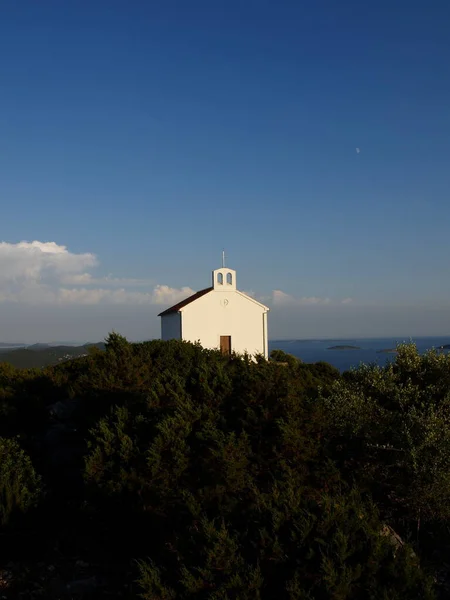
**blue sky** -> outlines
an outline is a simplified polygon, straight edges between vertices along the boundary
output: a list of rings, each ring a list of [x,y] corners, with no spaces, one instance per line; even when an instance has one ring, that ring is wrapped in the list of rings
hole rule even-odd
[[[2,1],[0,11],[0,195],[2,211],[0,227],[0,265],[9,264],[9,276],[0,277],[0,299],[9,324],[8,335],[23,339],[33,325],[33,336],[66,338],[93,333],[74,317],[98,323],[97,335],[119,323],[133,336],[158,335],[158,304],[209,284],[210,270],[217,266],[224,246],[231,266],[238,270],[239,286],[272,304],[272,335],[375,335],[382,326],[393,335],[450,333],[449,225],[450,143],[450,5],[446,2],[377,2],[223,1],[155,2],[100,0],[73,2]],[[65,248],[70,273],[48,260],[48,242]],[[18,242],[37,240],[41,245],[17,247]],[[106,322],[91,316],[112,311]],[[52,316],[51,301],[63,317]],[[145,293],[151,305],[146,313]]]

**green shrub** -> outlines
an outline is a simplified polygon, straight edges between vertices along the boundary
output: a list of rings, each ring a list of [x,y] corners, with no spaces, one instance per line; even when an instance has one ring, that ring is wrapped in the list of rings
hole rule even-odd
[[[334,384],[324,402],[331,425],[328,435],[332,455],[359,480],[359,484],[371,488],[382,503],[397,511],[403,520],[450,520],[450,356],[431,351],[421,356],[414,345],[401,345],[394,363],[384,368],[373,366],[362,366]]]
[[[30,458],[20,447],[15,439],[0,438],[0,524],[4,525],[8,524],[11,518],[16,511],[25,512],[37,504],[41,494],[41,480],[34,470]]]
[[[255,493],[253,506],[246,515],[248,525],[239,528],[230,520],[209,518],[205,515],[190,524],[179,538],[179,543],[173,548],[174,564],[168,567],[155,560],[139,561],[141,596],[146,600],[187,599],[191,598],[261,600],[333,599],[337,600],[364,599],[414,600],[434,598],[432,581],[420,571],[417,558],[407,545],[396,546],[383,532],[375,507],[369,502],[363,500],[355,490],[330,496],[325,494],[316,500],[309,499],[287,481],[282,484],[276,484],[265,493]]]
[[[432,598],[431,584],[406,546],[396,550],[381,533],[384,527],[370,498],[363,499],[357,490],[350,489],[331,460],[326,459],[324,437],[333,425],[324,409],[329,406],[311,399],[311,390],[321,382],[313,365],[298,364],[293,368],[282,368],[270,361],[258,364],[236,357],[228,359],[187,345],[153,346],[151,360],[160,364],[143,398],[115,408],[91,430],[84,477],[101,513],[110,512],[111,526],[123,515],[134,515],[134,523],[149,560],[140,560],[140,581],[144,599],[163,600],[175,598],[242,599],[353,598]],[[325,376],[326,386],[339,376],[319,365]],[[160,352],[165,354],[164,362],[159,363]]]

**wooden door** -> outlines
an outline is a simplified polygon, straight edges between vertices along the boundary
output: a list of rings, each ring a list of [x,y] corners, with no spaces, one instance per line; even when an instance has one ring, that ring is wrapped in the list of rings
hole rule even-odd
[[[227,354],[227,355],[231,354],[231,336],[220,336],[220,349],[223,354]]]

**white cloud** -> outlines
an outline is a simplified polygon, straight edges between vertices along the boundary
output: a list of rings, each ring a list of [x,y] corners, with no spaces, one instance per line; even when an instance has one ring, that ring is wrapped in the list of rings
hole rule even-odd
[[[93,253],[72,253],[65,247],[52,242],[33,241],[14,244],[0,241],[0,302],[8,302],[32,304],[53,304],[57,305],[70,304],[95,305],[95,304],[164,305],[175,303],[195,292],[189,286],[178,289],[163,285],[157,285],[147,291],[136,291],[131,288],[150,286],[151,280],[118,278],[109,275],[105,277],[95,277],[88,271],[99,265],[97,258]]]
[[[174,304],[186,298],[195,293],[195,291],[188,287],[183,287],[180,289],[170,287],[166,285],[158,285],[154,288],[152,296],[153,300],[153,304],[163,305],[170,304]]]
[[[314,296],[306,297],[307,296],[298,297],[288,294],[280,290],[273,290],[271,300],[273,305],[279,307],[286,307],[313,306],[320,306],[329,305],[333,306],[341,304],[342,305],[347,305],[353,302],[352,298],[348,297],[341,300],[333,300],[328,297],[318,297]]]
[[[95,276],[93,270],[100,265],[97,258],[93,253],[72,253],[66,247],[52,242],[26,241],[15,244],[0,241],[0,302],[60,306],[76,304],[81,305],[117,305],[140,306],[154,305],[165,307],[177,303],[195,292],[189,287],[175,288],[144,279],[115,277],[111,274],[104,276]],[[328,298],[312,296],[296,297],[279,290],[273,290],[270,297],[259,296],[249,289],[246,293],[264,303],[283,308],[309,306],[322,306],[330,304],[350,304],[351,298],[333,302]]]
[[[68,289],[66,288],[60,288],[55,295],[54,301],[59,304],[80,304],[85,305],[108,304],[152,304],[152,293],[133,292],[122,289],[114,290],[98,288],[97,289],[77,288]]]
[[[16,283],[50,279],[55,276],[60,277],[66,275],[75,274],[98,265],[96,257],[92,253],[76,254],[70,253],[65,246],[60,246],[52,242],[45,243],[34,241],[32,242],[21,242],[17,244],[12,244],[5,242],[0,242],[0,285],[12,281]]]
[[[297,306],[320,305],[326,305],[331,303],[330,298],[312,297],[296,297],[286,293],[280,290],[273,290],[272,295],[272,301],[275,306]]]
[[[151,305],[149,304],[162,306],[174,304],[195,293],[191,288],[185,287],[178,289],[163,285],[156,285],[152,291],[146,292],[138,292],[125,289],[125,288],[113,290],[101,288],[88,289],[86,288],[73,289],[61,288],[58,292],[55,298],[56,302],[65,304],[72,303],[87,305],[104,304]]]
[[[133,286],[131,287],[149,286],[153,281],[148,279],[128,278],[118,278],[111,275],[96,278],[89,273],[82,273],[80,274],[76,274],[64,276],[61,281],[66,285],[104,285],[108,287],[120,287],[124,286],[128,287]]]

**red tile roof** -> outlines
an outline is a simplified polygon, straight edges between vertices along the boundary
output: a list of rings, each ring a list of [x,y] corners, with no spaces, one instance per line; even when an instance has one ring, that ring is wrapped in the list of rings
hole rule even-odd
[[[167,309],[159,314],[158,316],[164,316],[171,313],[175,313],[185,306],[196,300],[214,289],[213,287],[209,287],[199,291],[180,302]]]

